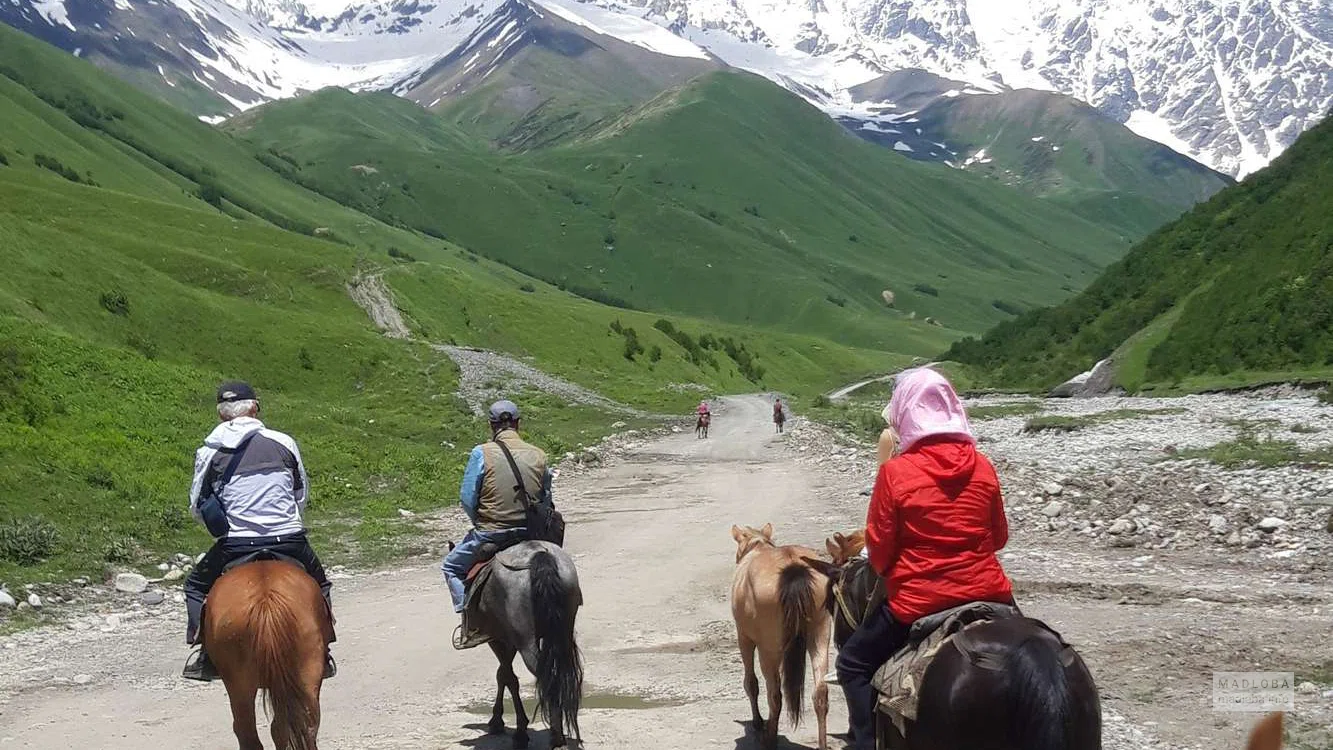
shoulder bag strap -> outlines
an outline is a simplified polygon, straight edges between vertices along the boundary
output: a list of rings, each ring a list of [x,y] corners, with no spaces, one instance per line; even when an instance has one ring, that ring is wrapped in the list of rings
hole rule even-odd
[[[520,500],[526,509],[532,504],[531,497],[527,491],[518,467],[509,449],[505,443],[497,438],[494,441],[499,447],[504,454],[514,476],[516,482],[515,489],[518,491]]]
[[[243,455],[251,440],[260,431],[256,430],[245,437],[237,446],[231,458],[219,480],[217,497],[221,503],[221,490],[229,483],[238,467]]]

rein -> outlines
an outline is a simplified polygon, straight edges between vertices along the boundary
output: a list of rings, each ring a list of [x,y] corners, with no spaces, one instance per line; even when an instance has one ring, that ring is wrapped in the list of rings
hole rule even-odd
[[[861,612],[859,617],[855,615],[846,598],[846,590],[848,583],[848,579],[854,577],[861,569],[868,567],[868,563],[862,562],[857,565],[844,565],[832,587],[833,595],[839,611],[846,623],[854,630],[859,627],[868,613],[871,603],[875,598],[873,590],[867,598],[865,610]]]

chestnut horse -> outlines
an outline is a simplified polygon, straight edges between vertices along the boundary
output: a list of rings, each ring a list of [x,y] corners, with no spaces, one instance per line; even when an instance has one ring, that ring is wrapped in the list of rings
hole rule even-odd
[[[815,688],[813,703],[818,723],[818,743],[820,750],[827,750],[828,689],[825,680],[828,668],[831,619],[827,607],[829,581],[814,550],[796,546],[777,547],[772,539],[772,523],[760,530],[732,526],[731,533],[737,544],[736,564],[732,590],[732,607],[744,669],[746,694],[750,700],[755,731],[761,733],[762,746],[770,750],[776,746],[783,694],[792,726],[798,725],[801,718],[807,654],[814,672]],[[765,723],[757,705],[759,687],[753,661],[757,650],[766,685],[769,717]]]
[[[263,750],[256,726],[255,698],[258,691],[264,691],[267,711],[272,716],[271,735],[278,750],[315,750],[320,719],[319,697],[325,668],[326,645],[332,635],[332,623],[318,585],[302,568],[287,562],[268,559],[242,564],[223,574],[209,592],[203,627],[203,643],[225,685],[231,705],[234,732],[241,750]]]
[[[1247,750],[1281,750],[1283,734],[1283,713],[1274,713],[1267,716],[1259,722],[1251,732],[1247,745]]]
[[[711,420],[711,415],[707,413],[703,413],[698,416],[696,423],[696,438],[708,438],[708,431]]]

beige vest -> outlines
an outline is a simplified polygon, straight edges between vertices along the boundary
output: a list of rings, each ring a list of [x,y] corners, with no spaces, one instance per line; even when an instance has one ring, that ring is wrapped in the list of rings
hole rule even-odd
[[[519,498],[512,470],[502,450],[493,441],[481,445],[484,463],[484,469],[475,525],[479,530],[488,531],[522,527],[526,524],[526,511]],[[540,495],[547,469],[547,458],[544,451],[523,441],[515,430],[503,430],[497,436],[510,450],[522,476],[523,483],[530,497],[536,501]]]

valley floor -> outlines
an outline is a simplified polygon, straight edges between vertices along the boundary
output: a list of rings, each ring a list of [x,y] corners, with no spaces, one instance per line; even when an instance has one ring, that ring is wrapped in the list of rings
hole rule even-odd
[[[1080,649],[1102,688],[1108,750],[1240,749],[1253,715],[1214,713],[1209,702],[1212,669],[1296,671],[1315,691],[1297,696],[1292,749],[1326,748],[1333,740],[1327,637],[1333,630],[1333,595],[1328,586],[1327,511],[1287,508],[1288,526],[1261,539],[1246,525],[1234,546],[1208,526],[1214,514],[1241,526],[1263,498],[1281,491],[1265,476],[1200,479],[1230,493],[1228,481],[1261,487],[1252,510],[1238,494],[1200,519],[1171,508],[1201,502],[1171,489],[1181,465],[1153,463],[1163,447],[1144,447],[1139,457],[1118,453],[1126,442],[1184,441],[1207,410],[1187,404],[1185,412],[1086,428],[1062,442],[1050,433],[1024,434],[1018,417],[978,422],[984,449],[996,458],[1007,493],[1014,533],[1005,561],[1027,613],[1046,620]],[[727,599],[735,555],[729,525],[774,523],[778,541],[822,547],[824,537],[862,523],[873,469],[870,447],[850,444],[823,427],[796,418],[784,436],[773,435],[765,399],[726,399],[707,441],[685,432],[658,439],[624,438],[616,457],[595,468],[568,471],[556,488],[585,593],[578,631],[588,669],[582,724],[588,748],[754,748],[742,722],[748,714]],[[234,747],[223,687],[183,682],[177,676],[185,656],[181,606],[146,606],[113,599],[57,628],[28,631],[0,639],[0,745],[10,748]],[[339,675],[324,686],[322,739],[326,746],[365,749],[509,748],[509,739],[484,736],[496,665],[487,648],[457,653],[448,644],[455,622],[434,558],[417,558],[401,569],[337,577]],[[1152,519],[1128,535],[1109,533],[1110,520],[1147,514],[1187,533],[1158,535]],[[809,714],[798,731],[782,726],[793,747],[814,747],[815,723]],[[440,540],[462,533],[461,514],[428,521]],[[1147,511],[1120,508],[1119,494],[1141,487]],[[830,729],[845,729],[845,708],[835,687]],[[1120,407],[1089,400],[1049,408],[1088,411]],[[1223,401],[1236,410],[1267,408],[1262,400]],[[1316,496],[1331,473],[1309,470]],[[1130,423],[1180,422],[1120,434]],[[1293,527],[1318,522],[1318,533]],[[1300,407],[1317,415],[1312,398]]]

